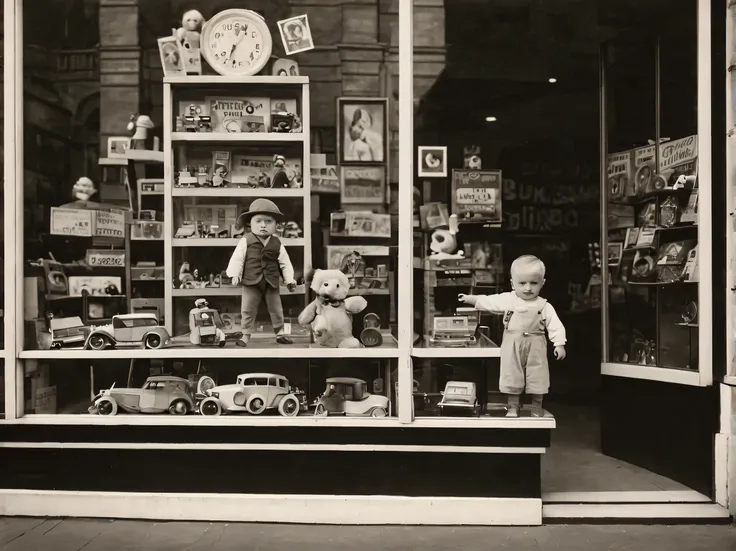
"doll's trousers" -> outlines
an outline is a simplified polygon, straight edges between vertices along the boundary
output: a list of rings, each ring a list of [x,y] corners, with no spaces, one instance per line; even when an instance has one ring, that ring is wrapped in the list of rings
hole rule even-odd
[[[503,394],[520,394],[524,393],[540,395],[547,394],[550,386],[549,368],[547,358],[547,342],[544,334],[526,334],[508,331],[504,333],[501,349],[499,389]]]
[[[280,289],[271,287],[264,280],[254,285],[247,285],[242,287],[241,302],[241,325],[244,334],[249,335],[252,333],[261,301],[265,300],[270,316],[274,331],[277,335],[283,329],[284,323],[283,309],[280,296]]]

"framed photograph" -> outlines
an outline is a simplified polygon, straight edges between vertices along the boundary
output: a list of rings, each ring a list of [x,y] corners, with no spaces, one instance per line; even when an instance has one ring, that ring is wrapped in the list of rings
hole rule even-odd
[[[430,178],[435,177],[447,177],[447,147],[431,146],[418,146],[418,176]]]
[[[385,188],[386,176],[384,167],[366,166],[340,166],[340,195],[341,203],[346,204],[382,204],[385,200]]]
[[[313,49],[314,45],[307,14],[297,16],[277,22],[284,47],[286,55],[292,55],[301,52]]]
[[[338,147],[338,164],[387,164],[388,123],[387,117],[388,107],[388,98],[362,98],[342,97],[337,99]]]
[[[116,157],[126,157],[126,152],[130,139],[129,137],[108,137],[107,148],[107,158]]]
[[[158,45],[164,76],[186,76],[186,71],[184,67],[184,63],[179,50],[179,45],[175,36],[158,38]]]
[[[623,252],[623,243],[608,243],[607,260],[609,266],[614,267],[618,267],[621,263]]]

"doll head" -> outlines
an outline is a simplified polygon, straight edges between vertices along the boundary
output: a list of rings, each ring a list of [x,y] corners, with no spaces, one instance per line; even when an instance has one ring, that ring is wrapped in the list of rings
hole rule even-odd
[[[523,300],[531,301],[538,297],[545,282],[546,269],[544,263],[534,255],[523,255],[514,260],[511,266],[511,278],[512,288],[517,296]]]
[[[182,22],[182,28],[188,31],[193,31],[200,32],[202,28],[204,22],[204,18],[201,13],[197,10],[189,10],[183,15]]]
[[[74,199],[80,201],[89,201],[97,192],[96,188],[92,180],[87,177],[80,177],[73,186],[72,194]]]

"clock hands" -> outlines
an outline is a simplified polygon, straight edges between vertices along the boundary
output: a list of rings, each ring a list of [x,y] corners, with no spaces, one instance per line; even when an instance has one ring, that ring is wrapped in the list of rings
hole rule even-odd
[[[229,54],[226,61],[228,61],[232,58],[234,53],[238,46],[242,41],[246,33],[248,27],[247,24],[243,24],[235,30],[235,34],[236,38],[231,49]]]

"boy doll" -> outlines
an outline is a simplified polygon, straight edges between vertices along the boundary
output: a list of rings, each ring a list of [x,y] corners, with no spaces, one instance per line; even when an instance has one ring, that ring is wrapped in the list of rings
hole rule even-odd
[[[508,396],[508,417],[519,417],[520,396],[524,391],[532,398],[533,414],[538,415],[542,408],[544,394],[548,392],[550,382],[545,329],[554,347],[554,355],[559,361],[565,358],[566,331],[551,303],[538,296],[545,282],[545,264],[533,255],[525,255],[515,259],[511,266],[511,281],[513,291],[491,295],[458,295],[459,301],[481,310],[503,315],[504,332],[501,349],[499,389]]]
[[[268,199],[256,199],[251,204],[248,211],[240,215],[237,224],[244,227],[250,225],[250,229],[239,242],[230,260],[226,273],[231,278],[234,285],[242,285],[241,307],[243,336],[237,343],[238,346],[247,346],[254,326],[259,304],[265,299],[276,336],[276,342],[280,344],[292,344],[291,340],[284,332],[284,318],[280,295],[280,277],[282,277],[290,292],[295,290],[296,284],[294,277],[294,270],[286,249],[277,236],[273,235],[276,231],[277,223],[283,220],[284,216],[276,205]]]

